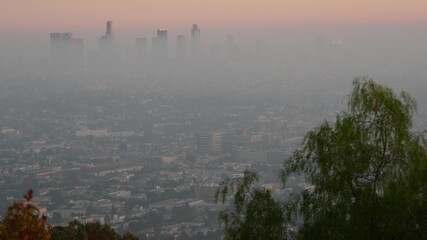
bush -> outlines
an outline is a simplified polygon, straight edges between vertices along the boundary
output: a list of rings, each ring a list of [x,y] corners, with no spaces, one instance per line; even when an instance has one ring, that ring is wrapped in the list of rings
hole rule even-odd
[[[43,240],[50,240],[50,233],[51,225],[47,223],[47,217],[41,214],[41,212],[39,208],[29,203],[32,199],[33,191],[30,189],[24,197],[23,199],[9,207],[7,213],[5,217],[0,225],[0,239],[21,240],[30,240],[34,239]]]

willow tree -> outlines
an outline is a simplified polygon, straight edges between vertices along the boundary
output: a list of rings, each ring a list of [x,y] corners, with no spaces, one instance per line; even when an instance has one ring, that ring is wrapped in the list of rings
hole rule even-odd
[[[411,132],[412,118],[416,110],[416,102],[405,92],[397,94],[391,89],[377,83],[370,79],[365,78],[353,80],[353,92],[349,95],[348,110],[338,115],[334,123],[326,121],[314,130],[306,135],[302,149],[296,151],[290,159],[283,164],[282,179],[286,183],[287,176],[301,173],[312,186],[294,198],[295,209],[304,220],[298,235],[300,239],[427,239],[427,162],[425,149],[421,136]]]
[[[258,181],[258,175],[250,171],[244,171],[243,177],[235,178],[229,178],[221,183],[215,194],[215,202],[221,201],[224,205],[230,199],[230,206],[220,212],[219,219],[223,228],[224,235],[224,239],[229,240],[261,240],[266,239],[277,240],[286,239],[287,235],[284,230],[285,225],[284,210],[281,203],[274,200],[269,190],[262,188],[257,188],[252,185]]]

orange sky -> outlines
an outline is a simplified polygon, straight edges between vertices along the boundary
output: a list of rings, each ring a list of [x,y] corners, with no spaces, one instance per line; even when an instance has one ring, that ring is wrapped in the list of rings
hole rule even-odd
[[[116,25],[127,29],[146,27],[154,28],[161,27],[187,26],[196,23],[204,27],[220,27],[296,25],[333,24],[383,22],[400,22],[427,21],[427,0],[421,0],[0,0],[0,30],[52,30],[99,29],[107,19],[114,20]]]

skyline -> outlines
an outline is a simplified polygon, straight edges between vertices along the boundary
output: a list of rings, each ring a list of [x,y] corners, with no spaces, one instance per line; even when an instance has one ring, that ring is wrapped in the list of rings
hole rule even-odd
[[[209,0],[203,1],[186,0],[174,2],[164,0],[158,1],[150,1],[124,0],[119,2],[111,0],[93,0],[89,3],[82,0],[78,0],[70,2],[47,0],[1,0],[8,10],[0,15],[0,31],[24,31],[28,30],[45,31],[57,31],[61,29],[71,29],[94,30],[98,29],[99,25],[110,19],[118,23],[122,29],[128,29],[146,28],[152,26],[166,26],[171,29],[190,25],[195,22],[207,28],[240,27],[323,25],[382,23],[393,22],[397,23],[416,22],[427,22],[427,2],[419,0],[409,0],[404,2],[396,0],[380,0],[372,1],[362,0],[358,1],[352,0],[346,2],[335,0],[300,2],[288,0],[248,1],[237,0],[229,1],[221,0],[213,1]]]

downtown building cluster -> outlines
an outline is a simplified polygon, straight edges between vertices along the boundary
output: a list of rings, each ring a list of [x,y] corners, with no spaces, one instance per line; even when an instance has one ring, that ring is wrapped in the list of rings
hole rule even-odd
[[[50,34],[50,61],[53,72],[64,72],[88,70],[93,70],[102,72],[115,71],[124,65],[128,67],[137,69],[143,67],[163,67],[171,62],[196,61],[203,59],[217,59],[223,57],[233,60],[237,60],[238,50],[238,45],[233,40],[233,36],[228,36],[225,49],[225,54],[222,54],[222,44],[216,43],[211,45],[209,51],[205,51],[201,38],[201,30],[197,24],[193,24],[190,32],[191,40],[189,44],[185,35],[177,35],[175,44],[170,43],[170,37],[166,28],[161,28],[157,29],[156,36],[150,39],[146,37],[137,37],[131,52],[124,57],[119,51],[114,28],[113,21],[107,21],[106,26],[106,34],[98,38],[98,45],[97,49],[85,50],[83,38],[75,38],[73,32],[53,33]],[[170,49],[171,46],[175,46],[175,49]]]

